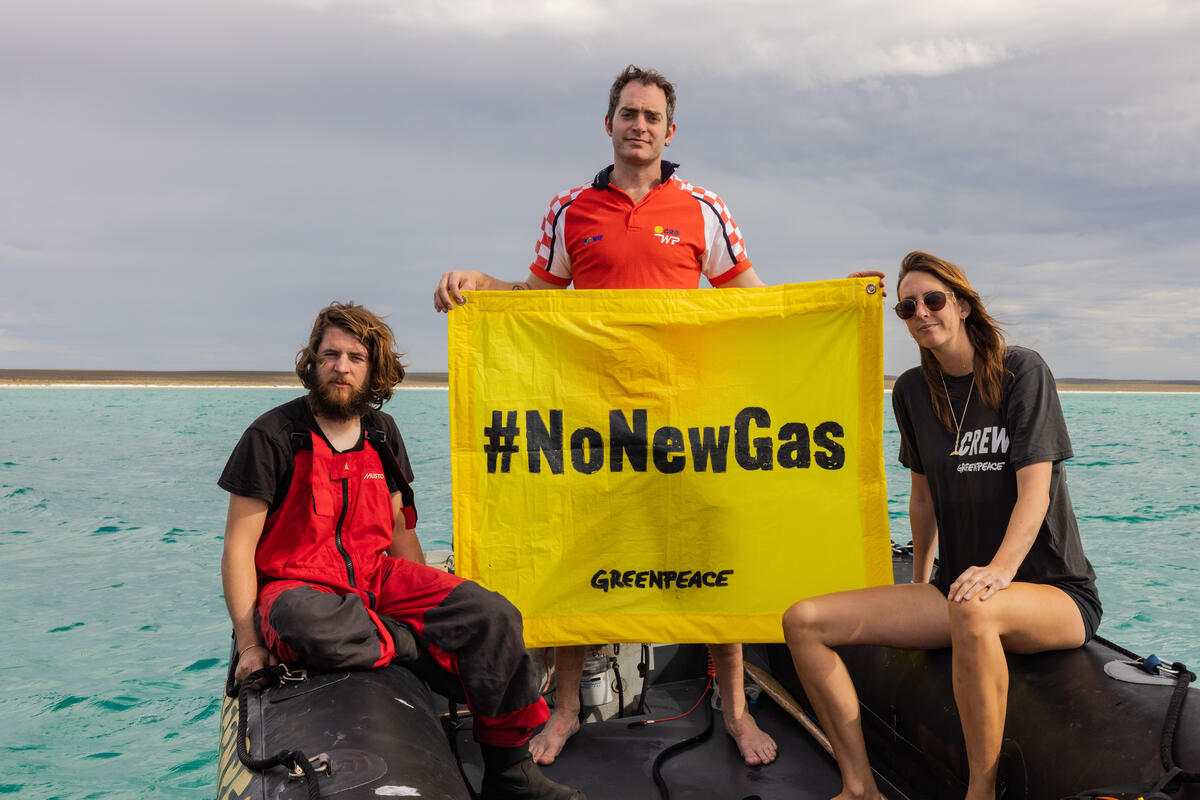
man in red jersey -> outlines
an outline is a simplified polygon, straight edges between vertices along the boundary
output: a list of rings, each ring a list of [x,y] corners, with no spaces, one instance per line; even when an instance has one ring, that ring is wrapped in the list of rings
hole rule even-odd
[[[237,681],[280,659],[320,669],[368,669],[421,660],[456,676],[474,720],[485,763],[481,797],[485,800],[585,800],[582,793],[548,780],[532,760],[527,743],[533,730],[550,716],[522,639],[520,613],[499,594],[426,565],[416,533],[410,464],[394,419],[379,410],[405,375],[390,328],[376,315],[359,305],[335,303],[320,311],[308,342],[297,358],[297,373],[309,393],[261,415],[242,436],[218,482],[230,495],[222,567],[224,593],[238,647]]]
[[[614,163],[597,174],[591,183],[561,193],[552,200],[525,281],[502,281],[473,269],[444,272],[434,293],[435,309],[445,312],[465,302],[464,290],[562,289],[573,283],[577,289],[696,289],[703,275],[713,287],[764,287],[747,257],[741,234],[726,206],[716,194],[682,180],[674,173],[679,165],[661,159],[663,149],[675,136],[675,87],[660,73],[629,65],[612,84],[604,129],[613,141]],[[768,764],[776,758],[777,743],[757,726],[749,712],[745,697],[741,644],[710,645],[722,698],[724,724],[748,765]],[[529,743],[534,759],[541,764],[552,764],[569,737],[579,730],[579,686],[586,647],[560,647],[555,650],[556,688],[554,712],[545,728]],[[869,271],[852,273],[851,277],[883,275]]]
[[[443,312],[464,301],[462,290],[557,289],[574,284],[577,289],[605,288],[698,288],[702,274],[713,286],[732,287],[763,286],[746,255],[740,232],[718,195],[688,183],[674,174],[678,164],[661,160],[662,150],[674,137],[675,88],[659,73],[630,66],[618,76],[611,89],[605,128],[613,143],[614,163],[597,174],[591,183],[558,194],[551,202],[526,281],[505,282],[471,269],[444,273],[434,295],[435,308]]]

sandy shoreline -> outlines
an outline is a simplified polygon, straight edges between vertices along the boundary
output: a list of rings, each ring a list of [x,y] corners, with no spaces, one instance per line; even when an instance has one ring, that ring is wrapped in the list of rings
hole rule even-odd
[[[0,369],[0,386],[57,387],[177,387],[210,388],[301,388],[294,372],[245,371],[177,371],[49,370]],[[1161,393],[1200,392],[1200,380],[1159,381],[1151,380],[1116,380],[1064,378],[1057,381],[1059,392],[1128,392]],[[446,373],[409,372],[400,388],[447,388],[448,380]],[[885,389],[891,389],[894,378],[885,376]]]
[[[30,370],[0,369],[0,386],[79,387],[180,387],[213,388],[302,388],[294,372],[252,371],[153,371],[79,370]],[[415,388],[443,388],[448,385],[446,373],[409,372],[401,386]]]

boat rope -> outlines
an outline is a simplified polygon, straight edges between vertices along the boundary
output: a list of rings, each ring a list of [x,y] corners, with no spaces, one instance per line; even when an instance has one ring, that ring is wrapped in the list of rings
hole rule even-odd
[[[1135,662],[1140,663],[1146,660],[1141,656],[1116,643],[1109,640],[1097,634],[1093,636],[1093,641],[1108,647],[1120,653]]]
[[[1174,758],[1173,752],[1176,732],[1184,701],[1187,697],[1189,684],[1197,678],[1182,662],[1173,662],[1171,669],[1177,674],[1177,683],[1169,703],[1160,744],[1160,755],[1164,768],[1169,772],[1174,769],[1180,770],[1176,778],[1180,783],[1189,782],[1200,782],[1200,772],[1186,772],[1181,769]]]
[[[238,710],[237,754],[242,764],[251,770],[263,772],[276,766],[284,766],[290,769],[289,780],[305,779],[309,800],[320,800],[321,796],[317,772],[332,774],[332,764],[324,753],[310,759],[301,750],[282,750],[274,755],[261,759],[253,759],[248,752],[248,703],[249,693],[272,685],[305,680],[305,671],[291,672],[285,664],[279,664],[252,672],[243,681],[237,694]]]
[[[1190,683],[1197,678],[1182,662],[1174,662],[1169,669],[1153,654],[1143,658],[1097,636],[1097,640],[1112,647],[1132,659],[1132,663],[1151,674],[1175,675],[1177,681],[1169,701],[1160,742],[1160,759],[1165,772],[1162,777],[1149,784],[1130,784],[1089,790],[1073,796],[1070,800],[1166,800],[1170,800],[1184,783],[1200,783],[1200,772],[1186,772],[1178,765],[1174,757],[1175,736]]]
[[[1100,636],[1094,636],[1096,641],[1113,649],[1131,659],[1130,663],[1152,675],[1174,676],[1176,680],[1175,688],[1169,702],[1160,741],[1160,760],[1165,770],[1169,773],[1178,769],[1178,774],[1171,776],[1173,783],[1200,782],[1200,771],[1187,772],[1178,766],[1173,754],[1175,739],[1184,701],[1187,697],[1189,685],[1197,678],[1183,662],[1174,662],[1169,668],[1154,654],[1143,657]]]

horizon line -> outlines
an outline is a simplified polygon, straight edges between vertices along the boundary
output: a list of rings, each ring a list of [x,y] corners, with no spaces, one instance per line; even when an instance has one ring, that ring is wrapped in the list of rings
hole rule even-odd
[[[36,384],[41,385],[74,384],[123,385],[131,384],[212,385],[268,385],[301,386],[294,371],[242,370],[128,370],[106,369],[10,369],[0,368],[0,385]],[[1125,379],[1082,377],[1055,378],[1056,383],[1077,387],[1085,385],[1139,387],[1155,386],[1172,387],[1182,390],[1189,388],[1200,391],[1200,379],[1161,379],[1147,378]],[[448,372],[409,371],[405,374],[404,385],[448,385]],[[897,377],[884,374],[884,381],[890,385]]]

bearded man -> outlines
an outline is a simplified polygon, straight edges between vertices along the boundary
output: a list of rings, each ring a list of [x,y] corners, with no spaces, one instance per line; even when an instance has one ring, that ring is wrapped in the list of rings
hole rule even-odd
[[[274,662],[302,663],[316,669],[367,669],[422,659],[455,676],[473,713],[475,736],[485,760],[482,799],[489,800],[584,800],[582,793],[548,780],[531,760],[527,743],[533,730],[550,716],[523,644],[521,614],[501,595],[427,565],[416,535],[411,466],[394,419],[380,410],[405,375],[390,327],[378,316],[355,303],[334,303],[319,312],[306,347],[298,353],[296,371],[308,393],[264,414],[244,433],[218,482],[230,495],[222,565],[223,587],[237,642],[236,681]]]

